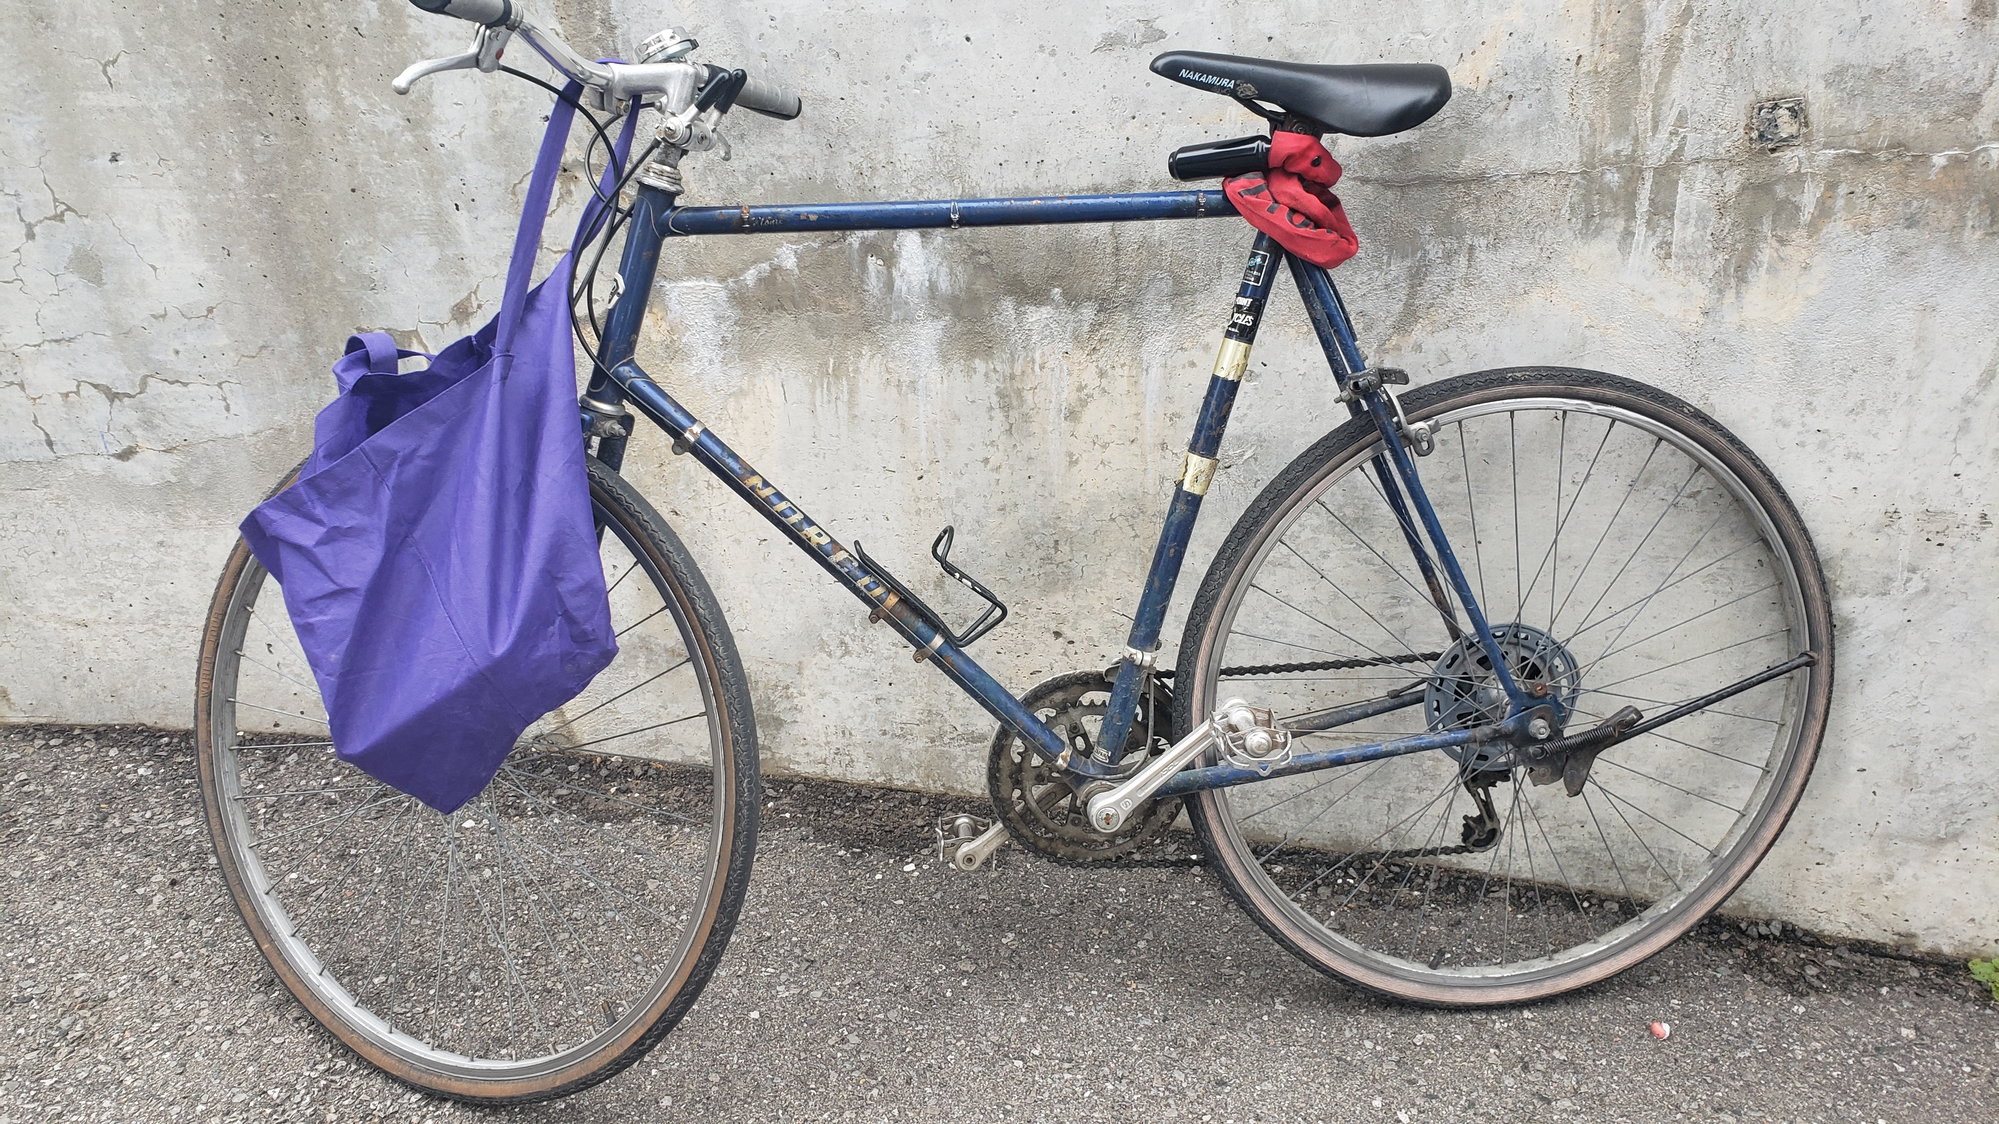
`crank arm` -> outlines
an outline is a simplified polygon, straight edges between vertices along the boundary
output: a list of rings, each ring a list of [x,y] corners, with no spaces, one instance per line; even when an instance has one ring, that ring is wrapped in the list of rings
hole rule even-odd
[[[952,819],[952,828],[960,833],[954,837],[942,838],[940,850],[955,869],[968,872],[978,870],[1010,837],[1003,820],[996,820],[985,830],[975,836],[967,836],[977,821],[971,816],[959,816]]]
[[[1087,804],[1087,818],[1093,829],[1106,834],[1115,833],[1129,820],[1132,814],[1190,762],[1219,743],[1224,733],[1248,734],[1260,727],[1247,702],[1237,698],[1225,701],[1212,716],[1167,750],[1149,761],[1127,780],[1090,797]]]
[[[979,820],[967,814],[947,818],[939,826],[941,856],[959,870],[969,872],[977,869],[1012,838],[1003,820],[995,820],[987,829],[976,835],[968,834]],[[1037,807],[1045,814],[1073,795],[1067,786],[1053,785],[1037,799]],[[946,834],[947,829],[954,834]]]

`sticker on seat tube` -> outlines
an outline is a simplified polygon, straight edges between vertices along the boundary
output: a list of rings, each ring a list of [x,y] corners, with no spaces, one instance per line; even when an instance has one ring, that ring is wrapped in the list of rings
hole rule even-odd
[[[1212,373],[1214,377],[1234,382],[1240,382],[1246,372],[1247,364],[1251,349],[1247,343],[1231,338],[1225,338],[1218,354]]]
[[[1247,344],[1253,342],[1259,325],[1265,302],[1262,298],[1238,296],[1225,333],[1225,338]]]
[[[1271,256],[1267,251],[1256,250],[1250,254],[1243,278],[1243,284],[1247,286],[1260,287],[1264,284]]]
[[[1195,496],[1204,496],[1209,489],[1218,465],[1217,459],[1202,456],[1191,451],[1186,454],[1180,478],[1176,482],[1180,488]]]

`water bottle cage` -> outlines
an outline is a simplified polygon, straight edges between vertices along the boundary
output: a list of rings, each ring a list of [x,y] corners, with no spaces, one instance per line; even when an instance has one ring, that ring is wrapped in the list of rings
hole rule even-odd
[[[987,607],[962,634],[949,628],[938,613],[862,549],[858,540],[854,546],[855,554],[867,569],[943,637],[960,649],[966,647],[1002,623],[1008,614],[1008,607],[985,586],[949,560],[949,555],[955,534],[955,526],[947,525],[933,541],[931,551],[933,558],[948,576],[960,583],[984,601]]]

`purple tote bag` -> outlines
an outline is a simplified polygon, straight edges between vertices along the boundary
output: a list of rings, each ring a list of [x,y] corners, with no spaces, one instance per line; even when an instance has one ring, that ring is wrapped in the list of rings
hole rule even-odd
[[[565,254],[541,285],[528,286],[573,112],[563,100],[553,109],[525,202],[498,316],[431,358],[399,349],[381,332],[356,335],[333,370],[340,394],[316,418],[314,449],[293,484],[254,510],[240,527],[251,551],[277,580],[325,704],[335,750],[342,759],[442,812],[452,812],[487,786],[524,729],[583,690],[617,653],[589,499],[576,385],[569,300],[570,256]],[[630,113],[603,186],[607,190],[630,142]],[[399,374],[401,359],[428,358],[425,369]],[[586,230],[600,212],[593,198],[584,218]]]

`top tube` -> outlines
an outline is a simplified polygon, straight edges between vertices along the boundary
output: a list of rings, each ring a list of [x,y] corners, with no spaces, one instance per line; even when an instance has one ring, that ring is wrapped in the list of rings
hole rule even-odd
[[[1220,189],[1122,194],[1091,194],[1004,198],[809,204],[678,207],[664,211],[657,224],[661,236],[712,234],[783,233],[823,230],[921,229],[1234,217],[1237,212]]]

